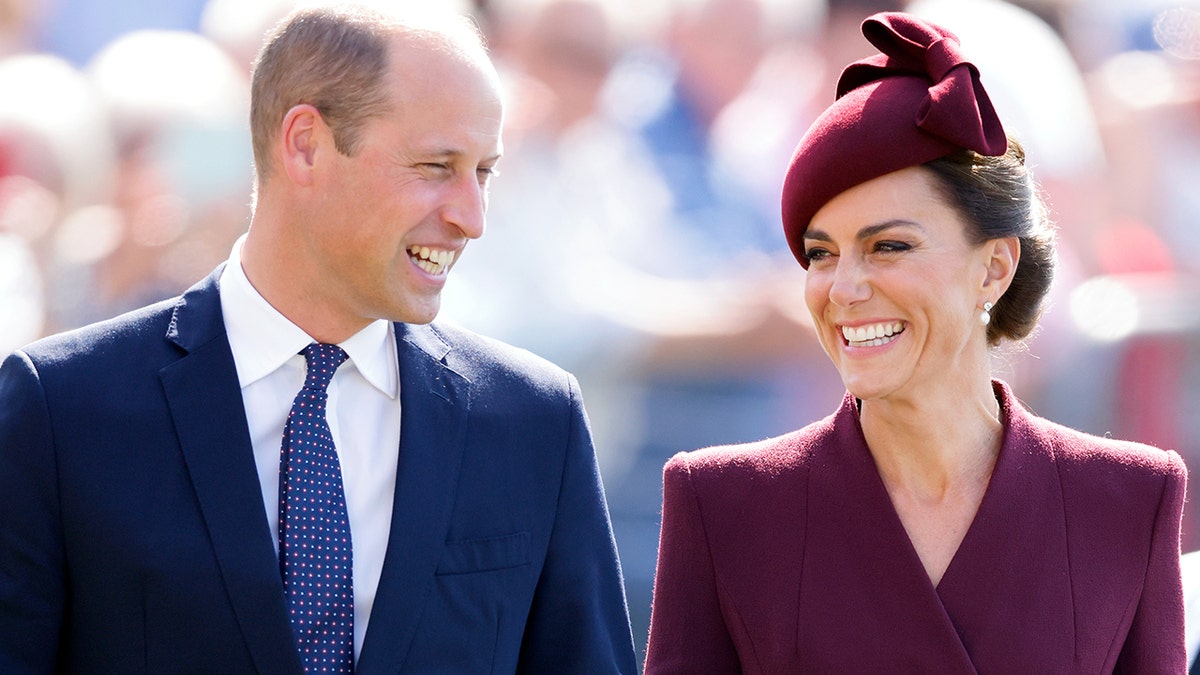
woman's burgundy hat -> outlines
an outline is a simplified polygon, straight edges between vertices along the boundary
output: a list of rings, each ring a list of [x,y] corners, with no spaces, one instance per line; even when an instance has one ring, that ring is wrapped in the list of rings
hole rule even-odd
[[[900,169],[920,165],[965,149],[991,156],[1003,155],[1007,149],[1007,136],[973,65],[964,59],[958,38],[946,29],[904,13],[889,12],[872,15],[861,25],[864,36],[883,53],[852,63],[840,74],[836,100],[812,125],[796,147],[783,184],[782,209],[784,229],[791,251],[805,269],[809,262],[804,255],[803,236],[814,214],[826,203],[849,188]]]

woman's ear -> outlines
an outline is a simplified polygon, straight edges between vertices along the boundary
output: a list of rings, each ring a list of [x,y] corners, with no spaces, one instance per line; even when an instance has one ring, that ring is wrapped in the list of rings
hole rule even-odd
[[[316,152],[322,133],[326,128],[318,110],[310,104],[301,104],[293,107],[285,114],[280,131],[280,149],[284,171],[293,183],[303,186],[311,185],[316,158]]]
[[[1020,240],[1016,237],[1006,237],[998,239],[989,240],[984,246],[987,257],[987,270],[983,288],[992,292],[992,302],[998,300],[1008,288],[1015,274],[1020,258]]]

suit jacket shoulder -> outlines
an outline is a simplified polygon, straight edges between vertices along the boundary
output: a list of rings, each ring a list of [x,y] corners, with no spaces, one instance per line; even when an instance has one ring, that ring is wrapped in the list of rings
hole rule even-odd
[[[523,388],[532,394],[555,397],[567,394],[568,381],[573,379],[567,372],[555,364],[529,351],[477,333],[452,323],[435,322],[427,325],[402,324],[400,329],[403,333],[403,341],[418,344],[435,355],[440,355],[447,366],[478,387],[502,386]]]
[[[180,299],[176,297],[99,322],[43,338],[27,345],[20,350],[41,367],[49,368],[82,365],[90,361],[105,361],[118,362],[137,359],[145,356],[145,348],[161,343],[171,323],[174,308]]]
[[[37,370],[43,386],[53,388],[58,385],[71,389],[102,393],[105,386],[126,386],[140,375],[153,375],[140,380],[157,386],[157,370],[178,359],[187,351],[225,337],[217,281],[224,266],[221,265],[185,293],[109,319],[41,339],[24,347],[19,353],[26,355]],[[188,315],[188,332],[182,335],[177,328],[177,322],[182,314]],[[135,392],[126,392],[126,400]]]

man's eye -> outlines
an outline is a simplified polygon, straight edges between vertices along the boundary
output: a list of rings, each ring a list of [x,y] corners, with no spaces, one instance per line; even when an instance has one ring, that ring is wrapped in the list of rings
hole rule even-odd
[[[450,164],[443,162],[421,162],[414,165],[416,169],[426,174],[431,174],[442,175],[452,173],[452,168]]]

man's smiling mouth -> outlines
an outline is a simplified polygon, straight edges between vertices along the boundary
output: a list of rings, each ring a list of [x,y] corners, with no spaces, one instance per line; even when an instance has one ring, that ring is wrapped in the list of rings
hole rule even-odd
[[[408,249],[408,253],[414,264],[431,275],[439,276],[447,273],[456,256],[456,252],[451,250],[433,249],[423,246],[413,246]]]

